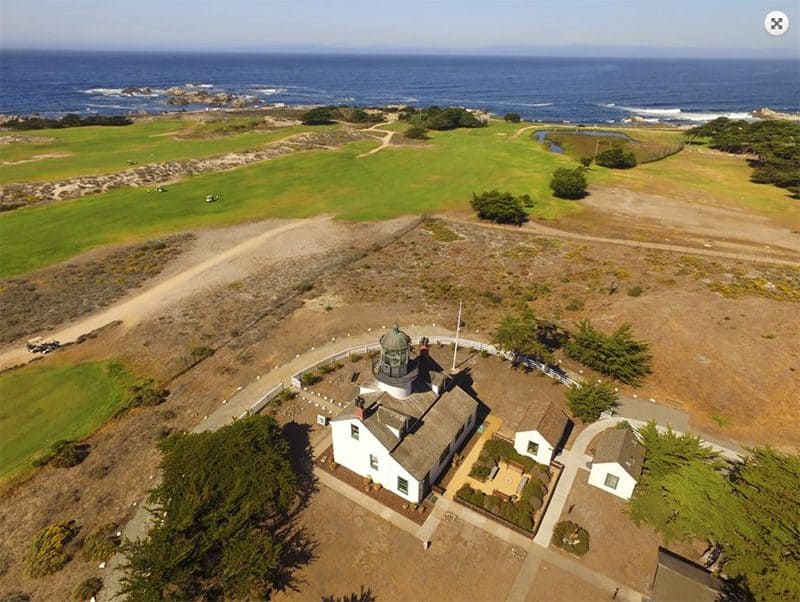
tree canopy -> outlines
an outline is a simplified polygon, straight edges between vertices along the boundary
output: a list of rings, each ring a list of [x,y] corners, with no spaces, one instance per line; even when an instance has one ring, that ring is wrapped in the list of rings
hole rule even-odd
[[[520,225],[527,220],[527,214],[524,207],[527,203],[533,204],[527,194],[517,198],[509,192],[501,192],[497,189],[477,194],[473,193],[471,205],[481,219],[489,220],[499,223],[507,223]]]
[[[781,453],[769,447],[754,449],[744,461],[731,467],[720,461],[717,454],[701,444],[700,439],[690,434],[678,435],[669,430],[660,433],[652,422],[638,430],[646,451],[642,476],[628,509],[635,522],[647,522],[663,533],[667,539],[702,538],[721,546],[723,553],[724,572],[733,579],[740,579],[755,599],[788,601],[800,599],[800,455]]]
[[[298,482],[290,462],[288,444],[278,425],[272,418],[258,415],[237,421],[214,432],[174,435],[161,442],[163,482],[149,493],[148,501],[153,505],[156,521],[146,539],[126,544],[127,574],[122,588],[131,599],[142,600],[181,599],[266,599],[274,589],[286,583],[287,571],[302,546],[289,519],[298,491]]]
[[[509,112],[504,115],[504,121],[511,123],[519,123],[521,120],[521,115],[518,113],[513,112]]]
[[[651,371],[650,362],[649,343],[637,340],[633,338],[631,325],[627,322],[610,334],[606,334],[594,328],[589,320],[582,320],[578,325],[578,329],[571,336],[565,347],[565,351],[570,357],[595,370],[629,385],[638,386]]]
[[[726,152],[754,156],[750,163],[754,170],[751,176],[752,182],[770,184],[789,189],[795,197],[800,197],[800,123],[778,120],[766,120],[749,123],[744,121],[731,120],[725,117],[720,117],[705,124],[693,128],[687,131],[687,139],[692,142],[699,138],[708,138],[710,147]]]
[[[557,169],[553,174],[549,185],[555,196],[560,198],[569,199],[579,199],[585,197],[587,193],[587,182],[583,167],[579,167],[574,169],[564,168]]]
[[[329,107],[317,107],[312,109],[311,109],[304,113],[301,118],[301,122],[305,125],[324,125],[333,123],[332,114],[332,109]]]
[[[606,382],[598,382],[593,380],[582,382],[580,387],[575,387],[567,390],[566,397],[572,414],[583,422],[592,422],[598,420],[603,412],[610,410],[618,404],[618,396],[611,385]]]
[[[400,119],[408,122],[413,125],[433,130],[450,130],[458,128],[478,128],[486,125],[472,113],[464,108],[456,107],[441,108],[436,106],[432,106],[425,109],[418,109],[411,107],[406,107],[400,114]]]
[[[619,169],[626,169],[634,167],[638,164],[633,152],[624,148],[619,144],[615,144],[614,146],[598,153],[595,158],[595,163],[602,166]]]
[[[527,309],[516,315],[506,315],[500,322],[493,336],[493,343],[503,350],[516,355],[527,355],[548,362],[553,360],[552,351],[561,344],[565,334],[553,322],[539,317],[531,310]]]

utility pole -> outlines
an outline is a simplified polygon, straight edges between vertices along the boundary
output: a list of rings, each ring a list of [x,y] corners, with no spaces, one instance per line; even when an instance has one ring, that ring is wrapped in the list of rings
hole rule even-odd
[[[599,148],[599,144],[600,140],[599,139],[596,141],[596,145],[593,157],[593,160],[596,160],[596,156],[598,152]]]
[[[460,332],[460,328],[462,312],[462,300],[459,303],[459,308],[457,326],[454,348],[454,351],[452,367],[452,371],[455,371],[456,366],[458,345],[458,340]]]

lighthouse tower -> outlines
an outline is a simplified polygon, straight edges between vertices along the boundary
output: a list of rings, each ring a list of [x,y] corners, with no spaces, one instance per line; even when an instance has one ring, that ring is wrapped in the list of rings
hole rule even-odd
[[[379,388],[397,399],[406,399],[412,394],[412,384],[418,375],[417,359],[411,359],[411,339],[406,333],[400,330],[398,325],[394,325],[391,331],[387,332],[380,338],[381,354],[373,369]]]

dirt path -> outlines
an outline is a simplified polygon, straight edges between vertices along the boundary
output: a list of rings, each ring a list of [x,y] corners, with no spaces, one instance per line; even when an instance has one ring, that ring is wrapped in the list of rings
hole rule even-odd
[[[392,138],[396,132],[390,131],[381,139],[381,144],[377,147],[367,152],[361,154],[356,157],[361,158],[377,153],[390,145]],[[385,131],[376,129],[372,131]]]
[[[181,262],[180,272],[174,268],[167,270],[165,278],[146,290],[125,299],[100,312],[79,320],[55,332],[47,333],[44,338],[57,340],[63,343],[72,342],[81,336],[115,321],[122,321],[126,327],[153,316],[155,312],[188,297],[200,290],[221,282],[223,278],[233,281],[239,274],[240,268],[235,264],[242,259],[249,261],[262,259],[276,255],[279,251],[273,248],[264,253],[259,253],[260,247],[283,236],[287,245],[301,242],[304,247],[312,247],[318,231],[331,227],[331,218],[322,216],[308,220],[299,220],[288,222],[272,222],[273,226],[266,231],[251,236],[239,243],[212,254],[207,254],[188,266],[188,261]],[[20,345],[0,353],[0,370],[26,363],[35,357]],[[211,275],[216,270],[222,270],[222,274]],[[296,231],[305,230],[305,236]],[[282,235],[292,232],[288,237]],[[278,246],[284,246],[279,240]]]
[[[660,243],[635,241],[626,239],[609,238],[582,234],[566,231],[534,222],[529,222],[521,227],[479,222],[477,220],[446,216],[451,221],[462,224],[518,232],[526,232],[547,236],[630,247],[659,250],[685,254],[698,255],[752,262],[795,267],[800,267],[800,260],[789,260],[760,255],[745,253],[738,253]]]
[[[516,139],[520,137],[524,132],[531,130],[537,129],[541,129],[542,126],[540,125],[534,125],[528,126],[521,128],[514,133],[509,139],[510,140]]]

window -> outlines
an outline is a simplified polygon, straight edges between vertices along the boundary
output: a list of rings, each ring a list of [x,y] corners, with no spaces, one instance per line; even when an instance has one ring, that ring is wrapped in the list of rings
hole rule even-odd
[[[370,454],[369,458],[370,464],[370,468],[374,470],[378,470],[378,461],[377,457],[371,454]]]
[[[358,426],[352,423],[350,433],[351,431],[351,438],[358,440],[360,435]]]
[[[450,445],[448,442],[448,444],[445,448],[441,454],[439,458],[439,465],[443,464],[449,454],[450,450]]]
[[[529,441],[527,447],[527,452],[534,455],[537,455],[539,450],[539,444],[535,442],[531,441]]]
[[[408,482],[407,480],[402,478],[403,477],[398,477],[397,486],[398,491],[403,494],[408,494]]]
[[[619,481],[619,477],[616,476],[610,473],[608,473],[605,479],[605,485],[612,489],[616,489],[618,485]]]

